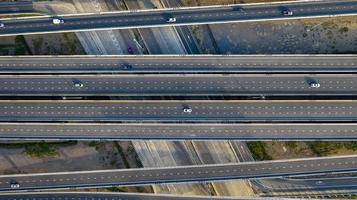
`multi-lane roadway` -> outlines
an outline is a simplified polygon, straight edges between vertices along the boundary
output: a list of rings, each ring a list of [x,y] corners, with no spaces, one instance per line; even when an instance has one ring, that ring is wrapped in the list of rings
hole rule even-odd
[[[322,96],[341,95],[348,96],[357,94],[357,75],[349,74],[261,74],[181,74],[118,74],[116,75],[0,75],[0,95],[5,96],[113,96],[205,96],[209,95],[218,96],[231,96],[235,95],[242,96],[258,95],[269,96],[292,96],[299,95]],[[319,84],[319,87],[313,87],[313,84]]]
[[[23,0],[21,1],[10,1],[0,2],[0,14],[6,14],[4,15],[10,14],[29,13],[33,12],[33,5],[31,0]]]
[[[261,124],[257,123],[251,124],[208,124],[186,123],[182,124],[170,123],[161,124],[155,123],[92,123],[0,123],[0,140],[112,140],[116,141],[121,140],[229,140],[242,140],[246,141],[265,140],[296,140],[300,141],[309,140],[307,141],[319,140],[348,141],[357,139],[357,124],[353,123],[283,123]]]
[[[37,101],[12,101],[2,100],[0,103],[0,121],[6,122],[13,121],[187,121],[262,121],[266,122],[273,121],[341,121],[353,121],[357,120],[357,101],[353,100],[331,100],[293,101],[206,101],[98,101]],[[190,108],[193,112],[184,112],[184,108]]]
[[[290,176],[318,174],[326,174],[340,172],[352,172],[357,171],[357,155],[350,156],[329,157],[282,160],[255,162],[237,163],[205,165],[158,168],[122,169],[91,171],[64,172],[33,174],[0,175],[0,191],[19,190],[51,189],[58,188],[72,188],[101,187],[117,185],[143,185],[159,183],[188,182],[211,181],[235,179],[248,179],[267,178],[285,176]],[[19,184],[18,188],[10,187],[15,184]]]
[[[200,24],[225,23],[251,21],[259,21],[289,19],[340,16],[357,15],[357,2],[353,0],[331,0],[327,1],[310,1],[279,4],[247,5],[216,6],[187,8],[167,9],[140,11],[136,10],[120,12],[82,15],[69,15],[59,17],[64,20],[64,24],[53,24],[51,17],[43,17],[11,20],[3,20],[5,27],[0,29],[0,35],[15,35],[62,32],[95,30],[118,29],[154,27],[187,25]],[[292,11],[294,15],[284,15],[282,11]],[[175,22],[168,22],[169,18],[175,18]]]
[[[28,73],[47,74],[68,74],[75,73],[79,74],[120,73],[269,73],[304,73],[308,74],[313,73],[357,73],[357,55],[232,55],[228,56],[214,55],[200,55],[188,56],[166,55],[159,55],[155,56],[151,55],[134,56],[112,55],[106,55],[104,56],[4,56],[0,57],[0,73],[5,74],[24,74]]]
[[[110,193],[102,192],[104,193],[90,192],[35,192],[28,192],[26,193],[6,193],[0,194],[0,200],[297,200],[294,198],[282,198],[276,197],[272,198],[268,197],[233,197],[211,196],[187,195],[152,194],[136,193],[122,193],[124,192],[116,193]],[[310,198],[310,200],[318,200],[314,199]]]

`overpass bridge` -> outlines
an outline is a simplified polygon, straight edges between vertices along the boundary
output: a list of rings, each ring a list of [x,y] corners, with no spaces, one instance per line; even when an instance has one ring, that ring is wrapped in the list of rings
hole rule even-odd
[[[323,1],[311,1],[275,4],[265,4],[245,5],[239,4],[235,5],[180,8],[176,8],[149,10],[138,10],[114,12],[95,14],[77,14],[58,16],[65,22],[62,24],[52,24],[52,17],[31,17],[24,19],[14,19],[2,20],[6,28],[0,28],[0,36],[53,33],[66,32],[72,32],[96,30],[121,29],[157,27],[208,24],[241,22],[297,19],[323,17],[348,16],[357,15],[357,2],[353,0],[327,0]],[[289,10],[295,13],[291,16],[283,15],[283,10]],[[176,22],[168,22],[168,18],[175,18]]]
[[[109,141],[155,140],[169,140],[173,141],[184,140],[231,140],[254,141],[270,141],[274,140],[287,141],[346,141],[357,140],[357,123],[267,123],[237,124],[196,123],[21,123],[0,123],[0,140],[75,140],[94,141],[92,140]]]
[[[313,96],[353,96],[357,94],[357,75],[353,74],[144,74],[117,74],[115,75],[0,75],[0,96],[300,96],[304,95]],[[321,87],[315,88],[310,85],[313,83],[319,83]]]
[[[62,172],[34,174],[26,174],[0,175],[0,191],[12,191],[50,189],[68,189],[79,188],[102,187],[119,186],[142,185],[165,183],[196,182],[207,181],[216,181],[238,179],[257,179],[288,176],[295,176],[319,174],[327,174],[343,172],[353,172],[357,171],[357,154],[350,156],[328,157],[282,160],[236,163],[201,165],[157,168],[123,169],[102,170],[92,171],[84,171]],[[11,183],[17,183],[21,186],[18,188],[11,188]]]
[[[296,100],[292,101],[282,100],[263,101],[259,100],[235,101],[170,101],[128,101],[114,100],[110,101],[104,100],[89,101],[81,100],[62,100],[58,101],[44,100],[20,100],[16,101],[12,100],[0,100],[0,121],[5,122],[19,122],[78,121],[92,121],[101,122],[106,121],[149,122],[188,122],[192,121],[197,122],[211,122],[215,121],[234,122],[352,122],[357,120],[357,101],[353,100]],[[193,112],[184,112],[183,109],[189,107]]]
[[[0,57],[0,74],[98,74],[102,73],[110,74],[155,73],[252,73],[259,74],[284,73],[288,74],[297,73],[303,73],[307,74],[318,73],[357,73],[357,55],[222,55],[139,55],[104,55],[100,56],[82,55],[75,55],[73,56],[4,56]]]

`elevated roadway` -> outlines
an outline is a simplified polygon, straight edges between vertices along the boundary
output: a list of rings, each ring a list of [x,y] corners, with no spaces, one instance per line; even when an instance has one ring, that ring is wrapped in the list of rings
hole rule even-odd
[[[261,124],[257,123],[251,124],[210,124],[184,123],[180,124],[168,123],[163,124],[155,123],[53,123],[0,123],[0,140],[102,140],[108,140],[112,141],[127,140],[171,140],[175,141],[180,140],[238,140],[249,141],[276,140],[293,141],[291,140],[306,141],[324,140],[333,141],[346,141],[357,140],[357,124],[335,123],[283,123]]]
[[[0,96],[252,96],[294,96],[298,95],[321,96],[329,96],[338,95],[349,96],[357,94],[357,75],[347,74],[291,74],[287,75],[277,74],[231,74],[227,75],[217,74],[168,74],[142,75],[127,74],[125,75],[0,75]],[[310,84],[316,82],[320,84],[320,88],[311,88]],[[76,87],[76,83],[81,83],[84,87]]]
[[[53,24],[51,17],[39,17],[23,19],[9,20],[2,20],[6,27],[0,29],[1,36],[63,32],[96,30],[119,29],[154,27],[190,25],[204,24],[225,23],[254,21],[281,20],[321,17],[348,16],[357,14],[357,2],[353,0],[327,0],[323,1],[311,1],[275,4],[243,5],[215,6],[167,9],[150,10],[142,11],[137,10],[96,14],[82,14],[59,16],[64,20],[64,24]],[[281,13],[287,9],[292,10],[293,16],[286,16]],[[176,22],[167,22],[170,17],[176,18]]]
[[[86,199],[95,200],[294,200],[296,198],[281,198],[277,197],[273,198],[267,197],[230,197],[210,196],[188,195],[181,195],[159,194],[154,194],[132,193],[127,193],[119,192],[121,193],[95,192],[41,192],[27,192],[25,193],[5,193],[0,194],[0,200],[43,200],[47,199],[54,200],[61,200],[65,199],[76,200],[82,200]],[[313,199],[309,198],[312,200],[316,200],[318,199]]]
[[[141,185],[165,183],[193,182],[226,180],[235,179],[253,179],[268,178],[286,176],[294,176],[318,174],[326,174],[342,172],[352,172],[357,171],[357,154],[351,156],[327,157],[269,161],[238,163],[222,164],[187,166],[160,168],[122,169],[94,171],[61,172],[53,173],[31,174],[5,175],[0,175],[0,190],[4,191],[50,189],[66,189],[75,188],[98,187]],[[11,188],[11,183],[17,183],[21,186],[18,188]]]
[[[328,101],[323,100],[303,101],[198,101],[77,101],[8,101],[2,100],[0,103],[0,121],[6,122],[15,121],[120,121],[213,121],[261,121],[265,122],[276,121],[282,121],[286,122],[293,121],[326,121],[331,122],[336,121],[343,122],[357,121],[357,101],[351,100],[342,101],[338,100]],[[193,111],[189,113],[183,112],[184,107],[190,107]]]
[[[5,74],[70,74],[81,74],[85,73],[89,74],[104,73],[201,73],[308,73],[357,73],[357,55],[231,55],[227,56],[213,55],[198,55],[188,56],[166,55],[155,55],[157,56],[148,55],[140,56],[106,55],[104,56],[6,56],[0,57],[0,73]]]
[[[32,1],[30,0],[19,0],[21,1],[16,1],[0,2],[0,16],[3,15],[13,14],[30,13],[34,12],[33,7]]]

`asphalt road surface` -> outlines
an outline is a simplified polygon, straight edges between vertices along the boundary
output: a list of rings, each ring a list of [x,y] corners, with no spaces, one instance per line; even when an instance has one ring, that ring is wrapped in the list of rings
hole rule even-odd
[[[171,55],[165,55],[153,56],[149,55],[139,56],[133,56],[107,55],[105,56],[6,56],[0,57],[0,73],[7,74],[24,74],[28,73],[49,74],[68,74],[75,73],[80,74],[85,73],[89,74],[104,73],[308,73],[357,73],[357,57],[354,55],[254,55],[232,55],[228,56],[210,55],[179,56]]]
[[[45,17],[10,20],[2,20],[6,27],[0,29],[0,35],[15,35],[62,32],[81,31],[95,30],[118,29],[153,27],[172,26],[200,24],[225,23],[249,21],[258,21],[286,19],[307,18],[326,16],[340,16],[353,15],[357,14],[357,2],[353,0],[334,0],[328,1],[313,1],[296,3],[276,4],[237,6],[200,7],[188,9],[171,9],[140,11],[135,10],[124,12],[101,14],[79,15],[69,15],[60,17],[64,20],[64,24],[52,24],[52,18]],[[283,10],[289,10],[293,12],[293,16],[287,16],[283,15]],[[173,17],[176,18],[176,22],[168,22],[168,19]]]
[[[171,195],[157,194],[123,193],[109,193],[87,192],[53,192],[49,193],[43,192],[41,193],[31,192],[29,193],[14,193],[0,194],[0,200],[281,200],[288,200],[291,198],[280,198],[258,197],[223,197],[213,196],[183,195]]]
[[[357,94],[357,75],[347,74],[330,74],[326,75],[300,74],[296,75],[256,74],[231,74],[227,75],[215,74],[172,74],[138,75],[129,74],[125,75],[0,75],[0,95],[5,96],[206,96],[210,95],[219,96],[229,96],[233,95],[242,96],[293,96],[298,95],[321,96],[343,95],[348,96]],[[321,87],[315,88],[311,87],[311,83],[319,83]],[[76,84],[83,84],[77,88]]]
[[[29,13],[33,12],[33,8],[32,1],[30,0],[26,0],[24,1],[3,2],[0,2],[0,14],[12,14],[25,13]]]
[[[281,124],[277,123],[271,124],[201,124],[194,123],[190,124],[166,124],[151,123],[147,124],[143,123],[117,123],[113,124],[97,123],[0,123],[0,140],[12,140],[16,139],[23,140],[99,140],[111,140],[115,141],[122,140],[225,140],[229,139],[249,141],[262,140],[296,140],[300,141],[305,140],[320,140],[344,141],[357,140],[357,124],[333,123],[285,123]]]
[[[0,175],[0,191],[45,189],[64,188],[75,188],[100,186],[127,185],[142,185],[164,183],[193,182],[222,180],[239,179],[248,179],[266,178],[286,176],[300,175],[320,174],[342,172],[357,171],[357,155],[350,156],[310,158],[290,160],[255,162],[224,164],[185,166],[161,168],[121,169],[93,171],[61,172],[53,173],[32,174],[10,175]],[[21,186],[18,188],[10,188],[13,183],[17,183]]]
[[[6,122],[7,121],[262,121],[266,122],[273,121],[357,121],[357,101],[352,100],[340,101],[327,101],[323,100],[319,101],[77,101],[68,101],[0,101],[0,121]],[[184,112],[183,109],[188,107],[192,109],[192,113]]]
[[[309,192],[316,191],[332,193],[337,192],[343,193],[342,192],[348,193],[348,191],[356,191],[357,187],[357,178],[348,174],[343,177],[317,177],[313,178],[309,177],[304,177],[299,179],[293,178],[271,179],[266,179],[263,181],[263,185],[260,185],[259,190],[265,191],[269,194],[278,194],[282,195],[290,193],[306,192],[311,191]]]

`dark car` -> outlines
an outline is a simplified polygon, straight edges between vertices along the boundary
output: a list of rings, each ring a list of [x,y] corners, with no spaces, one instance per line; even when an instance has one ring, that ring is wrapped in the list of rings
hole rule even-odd
[[[284,16],[292,16],[293,14],[294,13],[290,10],[286,9],[287,10],[283,10],[282,13]]]
[[[130,54],[134,54],[134,51],[132,47],[128,47],[128,53]]]
[[[127,70],[133,69],[131,68],[133,67],[129,64],[122,64],[121,67],[122,65],[122,69]]]

